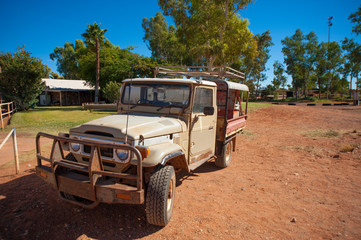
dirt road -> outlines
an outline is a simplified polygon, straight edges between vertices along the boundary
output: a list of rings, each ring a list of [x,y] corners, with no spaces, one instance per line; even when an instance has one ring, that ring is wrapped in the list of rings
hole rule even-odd
[[[211,161],[191,173],[180,173],[177,180],[176,199],[173,217],[169,225],[163,228],[154,227],[146,223],[143,206],[113,205],[101,204],[93,210],[86,210],[66,203],[60,200],[55,191],[36,177],[32,169],[35,163],[35,158],[30,169],[27,162],[21,165],[23,172],[20,176],[12,176],[13,169],[0,169],[0,239],[180,239],[361,239],[361,108],[348,106],[341,107],[271,106],[251,113],[245,134],[237,138],[236,152],[233,153],[231,167],[224,169],[217,169]]]

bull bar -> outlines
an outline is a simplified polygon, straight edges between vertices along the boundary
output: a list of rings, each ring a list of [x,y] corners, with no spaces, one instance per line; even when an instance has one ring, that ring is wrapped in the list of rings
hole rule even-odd
[[[40,132],[36,136],[37,163],[36,170],[36,174],[55,189],[56,189],[63,200],[85,208],[93,208],[101,202],[109,203],[142,204],[144,201],[144,191],[142,187],[142,157],[139,151],[135,147],[125,144],[117,144],[97,143],[85,140],[71,139],[67,137],[56,136]],[[137,175],[116,172],[104,171],[103,162],[110,162],[114,163],[114,161],[101,159],[100,148],[108,148],[128,150],[131,157],[134,156],[137,160]],[[75,143],[87,145],[91,147],[89,163],[86,164],[72,161],[65,159],[63,147],[66,143],[70,145],[70,143]],[[47,138],[53,140],[50,157],[42,156],[40,138]],[[136,180],[136,187],[116,182],[115,179],[121,179]],[[56,171],[59,166],[65,169],[71,169],[76,171]],[[75,196],[75,198],[66,198],[63,193]],[[50,166],[43,165],[42,161],[48,162]],[[81,201],[78,199],[85,199],[90,201]],[[105,176],[110,178],[104,179]]]

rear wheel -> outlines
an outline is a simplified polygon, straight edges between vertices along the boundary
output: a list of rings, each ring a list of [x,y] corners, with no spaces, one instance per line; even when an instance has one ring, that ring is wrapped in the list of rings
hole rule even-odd
[[[176,181],[174,169],[172,166],[160,166],[156,167],[153,173],[150,178],[150,181],[148,185],[146,200],[146,215],[148,223],[159,226],[166,226],[170,220],[172,216],[175,194],[175,183]]]
[[[216,166],[221,168],[225,168],[229,166],[231,162],[232,151],[233,145],[233,141],[230,141],[223,146],[221,155],[216,157],[215,164]]]

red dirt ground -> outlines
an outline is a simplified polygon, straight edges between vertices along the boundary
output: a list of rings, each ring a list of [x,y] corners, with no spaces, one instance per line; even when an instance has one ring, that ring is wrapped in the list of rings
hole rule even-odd
[[[22,173],[15,177],[13,167],[0,168],[0,239],[185,239],[361,239],[361,108],[348,106],[338,107],[273,106],[251,112],[245,134],[237,138],[236,152],[233,153],[231,166],[225,169],[217,169],[211,161],[191,173],[180,172],[177,178],[176,201],[172,220],[166,227],[160,228],[146,224],[144,206],[130,205],[113,205],[101,204],[93,210],[86,210],[63,202],[54,190],[34,174],[35,157],[31,162],[21,164]],[[327,132],[331,137],[322,136]],[[0,139],[6,136],[2,134]]]

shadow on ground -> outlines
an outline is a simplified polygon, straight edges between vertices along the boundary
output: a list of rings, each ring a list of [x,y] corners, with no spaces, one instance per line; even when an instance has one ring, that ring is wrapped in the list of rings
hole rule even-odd
[[[69,204],[61,200],[56,192],[33,173],[0,185],[0,211],[2,216],[0,218],[0,239],[75,239],[82,235],[85,235],[90,238],[103,239],[131,239],[144,237],[160,230],[162,228],[151,225],[146,222],[144,205],[117,205],[101,204],[94,209],[88,210]]]
[[[0,211],[2,216],[0,218],[0,239],[75,239],[80,236],[85,235],[90,238],[101,239],[132,239],[148,236],[162,229],[162,228],[151,225],[146,222],[145,211],[145,205],[120,205],[100,204],[95,209],[89,210],[69,204],[60,199],[57,192],[35,175],[34,170],[30,170],[30,174],[14,179],[0,185]],[[212,161],[204,164],[192,173],[184,171],[177,174],[177,187],[183,182],[199,176],[200,174],[219,170]]]

